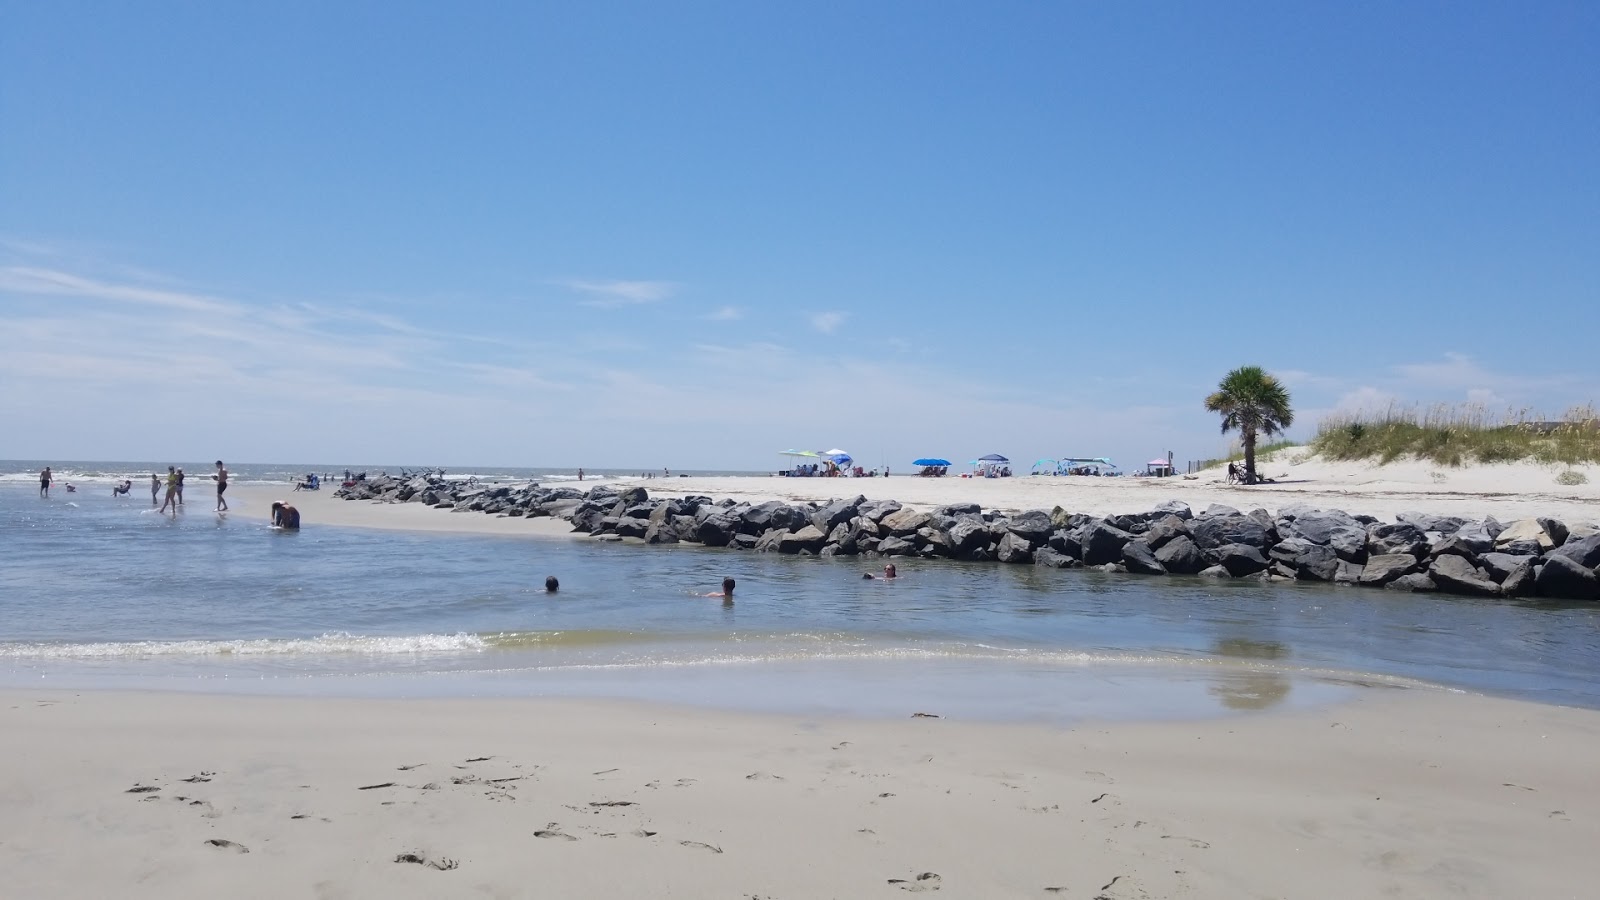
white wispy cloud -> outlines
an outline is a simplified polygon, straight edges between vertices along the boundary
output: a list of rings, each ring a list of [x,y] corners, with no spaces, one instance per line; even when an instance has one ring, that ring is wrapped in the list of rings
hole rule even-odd
[[[847,319],[847,313],[832,311],[826,311],[812,315],[810,319],[812,326],[822,333],[831,334]]]
[[[732,321],[744,318],[744,311],[738,307],[725,305],[705,316],[706,319],[713,321]]]
[[[230,308],[229,305],[207,296],[144,286],[110,283],[55,270],[17,266],[0,268],[0,290],[35,296],[43,295],[68,296],[196,311],[219,311]]]
[[[620,280],[598,281],[572,279],[561,283],[565,286],[588,297],[582,303],[589,306],[607,308],[656,302],[672,296],[677,290],[675,283],[662,281]]]

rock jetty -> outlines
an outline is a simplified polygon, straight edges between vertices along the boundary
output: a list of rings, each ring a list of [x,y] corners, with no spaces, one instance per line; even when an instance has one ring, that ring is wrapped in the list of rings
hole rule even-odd
[[[1315,581],[1402,591],[1513,598],[1528,597],[1600,602],[1600,529],[1543,518],[1511,522],[1401,513],[1395,522],[1295,504],[1272,514],[1261,508],[1245,512],[1215,503],[1198,514],[1181,501],[1167,501],[1144,513],[1097,517],[1056,509],[1004,513],[967,502],[920,511],[891,500],[841,499],[825,503],[740,503],[697,496],[652,499],[644,487],[603,484],[588,488],[472,484],[426,476],[405,478],[384,476],[339,489],[334,495],[348,500],[422,503],[439,509],[514,517],[549,517],[570,522],[574,531],[611,541],[631,539],[653,544],[691,543],[742,550],[820,556],[856,555],[984,560],[1061,568],[1088,567],[1135,574]]]

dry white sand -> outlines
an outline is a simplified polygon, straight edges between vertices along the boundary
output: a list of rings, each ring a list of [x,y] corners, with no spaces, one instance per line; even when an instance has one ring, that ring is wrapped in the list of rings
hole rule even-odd
[[[949,897],[1210,898],[1591,897],[1600,868],[1600,782],[1591,771],[1600,713],[1426,690],[1372,691],[1336,708],[1175,723],[1095,724],[1056,729],[923,719],[814,721],[599,701],[505,700],[359,700],[29,691],[0,694],[0,861],[8,897],[893,897],[937,889]]]

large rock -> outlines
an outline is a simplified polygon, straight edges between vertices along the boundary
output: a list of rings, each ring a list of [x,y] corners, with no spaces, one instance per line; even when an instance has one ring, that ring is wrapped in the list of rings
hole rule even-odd
[[[1269,555],[1270,559],[1281,563],[1290,570],[1293,577],[1304,580],[1332,581],[1337,570],[1339,559],[1330,547],[1315,543],[1303,538],[1293,538],[1279,543],[1272,548]]]
[[[1267,529],[1259,520],[1245,516],[1228,516],[1216,517],[1204,516],[1190,522],[1190,533],[1197,546],[1205,552],[1234,544],[1240,544],[1264,550],[1268,542]]]
[[[1257,547],[1244,544],[1228,544],[1211,550],[1208,555],[1234,577],[1241,577],[1258,573],[1268,569],[1269,562]]]
[[[1226,579],[1234,577],[1228,569],[1219,564],[1204,569],[1197,573],[1199,577],[1206,578],[1217,578]]]
[[[624,537],[644,538],[650,526],[647,518],[626,516],[618,519],[613,532]]]
[[[772,528],[763,533],[757,540],[752,549],[758,552],[775,552],[779,550],[783,539],[788,534],[787,530],[779,528]]]
[[[1570,534],[1569,528],[1561,521],[1546,517],[1539,517],[1537,521],[1556,547],[1564,545]]]
[[[1477,553],[1482,554],[1493,550],[1496,537],[1503,531],[1503,526],[1491,517],[1481,522],[1465,524],[1452,535],[1465,542]]]
[[[1385,589],[1406,592],[1424,593],[1437,591],[1438,586],[1426,573],[1414,572],[1395,579],[1385,584]]]
[[[1337,564],[1333,579],[1334,584],[1359,585],[1365,566],[1340,559]]]
[[[1535,579],[1536,573],[1532,557],[1522,557],[1523,561],[1512,568],[1506,575],[1499,585],[1502,595],[1508,597],[1521,597],[1533,594],[1536,589]]]
[[[1038,547],[1046,543],[1053,528],[1049,515],[1041,510],[1029,510],[1007,519],[1006,528],[1010,533],[1026,540],[1030,547]]]
[[[1168,515],[1152,522],[1143,536],[1144,540],[1154,549],[1159,549],[1169,541],[1179,536],[1189,536],[1189,531],[1186,521],[1175,516]]]
[[[1593,569],[1600,565],[1600,533],[1575,540],[1570,538],[1560,547],[1551,551],[1548,555],[1552,557],[1557,556],[1571,560],[1584,568]]]
[[[1484,572],[1477,569],[1464,557],[1453,554],[1445,554],[1435,558],[1429,566],[1428,575],[1441,590],[1451,593],[1475,596],[1498,596],[1500,592],[1499,586]]]
[[[1047,546],[1033,550],[1033,561],[1035,565],[1053,568],[1071,568],[1081,565],[1079,561]]]
[[[1227,505],[1212,503],[1201,514],[1202,517],[1225,517],[1241,515],[1241,512],[1235,508]]]
[[[1461,557],[1476,565],[1479,560],[1479,556],[1473,549],[1472,545],[1452,534],[1431,545],[1429,555],[1435,557],[1446,555],[1453,555]]]
[[[677,544],[680,539],[673,520],[671,517],[648,523],[644,536],[646,544]]]
[[[829,533],[837,526],[855,517],[860,506],[866,502],[866,497],[858,496],[849,500],[836,500],[820,508],[810,516],[809,523],[825,534]]]
[[[857,513],[863,517],[867,518],[875,523],[879,523],[886,517],[902,509],[902,504],[894,500],[871,500],[862,504]]]
[[[876,547],[876,552],[884,556],[907,556],[916,554],[916,546],[914,542],[900,537],[890,536],[882,539]]]
[[[1352,529],[1364,532],[1354,518],[1341,511],[1314,511],[1300,515],[1286,524],[1280,524],[1278,530],[1286,538],[1298,538],[1309,541],[1314,544],[1325,545],[1330,544],[1336,531],[1342,529]]]
[[[1007,533],[1000,541],[997,547],[996,556],[999,561],[1009,563],[1026,563],[1032,561],[1032,551],[1029,542],[1015,534]]]
[[[982,521],[975,518],[961,518],[948,531],[951,552],[956,558],[967,559],[976,551],[987,546],[989,541],[989,534]]]
[[[1415,526],[1407,523],[1396,523],[1374,527],[1369,530],[1367,548],[1370,557],[1397,554],[1406,554],[1416,557],[1425,556],[1430,547],[1425,534]]]
[[[902,537],[915,534],[917,530],[929,524],[933,518],[929,513],[910,509],[902,509],[883,518],[879,523],[882,530],[891,536]]]
[[[1385,585],[1399,578],[1420,571],[1421,565],[1417,557],[1408,553],[1396,553],[1370,556],[1362,572],[1360,583],[1364,585]]]
[[[980,504],[973,502],[966,502],[943,505],[935,508],[933,515],[944,517],[956,517],[964,515],[980,515],[982,511]]]
[[[616,493],[616,498],[623,503],[630,506],[641,504],[648,502],[648,493],[645,488],[636,486],[628,488]]]
[[[1188,535],[1178,535],[1163,543],[1155,552],[1155,558],[1168,572],[1176,574],[1195,574],[1205,567],[1204,557]]]
[[[1087,565],[1102,565],[1120,560],[1123,546],[1134,538],[1131,534],[1102,522],[1092,525],[1080,541],[1083,549],[1082,560]]]
[[[1533,558],[1525,555],[1516,555],[1497,552],[1485,553],[1479,558],[1479,562],[1496,582],[1502,582],[1514,571],[1522,565],[1532,562]]]
[[[1193,518],[1192,510],[1188,504],[1179,500],[1168,500],[1156,504],[1152,511],[1153,513],[1152,520],[1159,519],[1166,515],[1171,515],[1183,520],[1189,520]]]
[[[1130,573],[1157,575],[1163,575],[1167,573],[1167,569],[1156,559],[1154,551],[1143,540],[1131,540],[1122,547],[1122,562]]]
[[[1503,548],[1521,541],[1537,542],[1542,552],[1554,548],[1556,543],[1537,519],[1522,519],[1510,523],[1495,539],[1496,548]]]
[[[729,545],[738,531],[738,521],[725,515],[712,515],[698,522],[696,529],[696,539],[701,543],[710,547],[721,547]]]
[[[1341,560],[1357,564],[1364,564],[1368,556],[1366,548],[1367,535],[1364,527],[1352,527],[1337,527],[1331,532],[1328,545]]]
[[[1468,522],[1457,517],[1444,517],[1415,512],[1403,512],[1396,515],[1397,522],[1411,524],[1424,533],[1433,532],[1447,536],[1452,535]]]
[[[778,548],[780,552],[789,554],[798,553],[804,549],[813,553],[820,551],[826,542],[826,534],[814,525],[808,524],[795,532],[786,534],[780,539]]]
[[[1535,579],[1535,588],[1538,595],[1555,599],[1578,600],[1600,600],[1600,581],[1594,571],[1581,565],[1570,557],[1552,554],[1547,556]]]

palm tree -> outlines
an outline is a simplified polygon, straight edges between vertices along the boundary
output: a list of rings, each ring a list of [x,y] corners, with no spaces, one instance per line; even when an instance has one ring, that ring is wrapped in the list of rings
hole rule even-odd
[[[1293,416],[1288,391],[1276,378],[1257,366],[1244,366],[1229,372],[1219,384],[1218,390],[1206,398],[1205,406],[1208,411],[1222,413],[1221,429],[1224,434],[1236,428],[1240,431],[1245,457],[1245,479],[1248,484],[1256,484],[1255,451],[1258,434],[1269,436],[1280,433],[1292,424]]]

